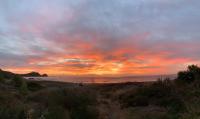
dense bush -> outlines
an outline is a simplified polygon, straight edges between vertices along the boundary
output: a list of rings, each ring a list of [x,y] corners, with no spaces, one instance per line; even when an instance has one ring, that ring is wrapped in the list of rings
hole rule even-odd
[[[66,116],[63,112],[67,112],[70,118],[71,119],[97,119],[98,117],[97,103],[96,96],[91,90],[84,89],[68,88],[52,88],[54,89],[44,90],[40,93],[38,93],[38,95],[29,96],[29,98],[28,99],[42,104],[43,105],[47,106],[48,110],[45,117],[48,117],[48,119],[54,119],[54,117],[49,115],[57,114],[62,115],[63,115],[62,118],[60,116],[60,119],[65,119],[64,117]],[[62,111],[58,112],[57,112],[55,108],[56,108]]]
[[[61,92],[57,92],[61,94],[59,94],[53,95],[55,96],[51,98],[54,99],[54,104],[56,101],[59,105],[59,103],[67,109],[68,109],[70,113],[70,117],[73,119],[96,119],[98,117],[98,113],[96,107],[95,109],[96,103],[96,96],[90,91],[85,89],[81,90],[73,89],[63,89],[65,90],[61,90]]]
[[[26,95],[28,93],[28,89],[27,84],[25,81],[22,81],[22,83],[19,88],[20,93],[24,95]]]
[[[61,106],[51,106],[53,107],[49,107],[47,111],[43,116],[45,119],[71,119],[69,116],[69,112]]]
[[[188,66],[188,67],[186,71],[180,71],[178,74],[177,80],[188,82],[193,82],[195,80],[200,80],[200,68],[196,65],[192,65]]]
[[[5,80],[2,74],[0,72],[0,81],[2,84]]]
[[[6,71],[4,71],[0,69],[0,74],[3,78],[8,79],[12,79],[15,75],[16,77],[16,74]]]
[[[23,78],[17,75],[16,76],[15,75],[13,79],[12,79],[14,84],[16,87],[20,87],[23,83]]]
[[[96,107],[94,106],[82,106],[80,107],[76,107],[72,109],[70,114],[72,119],[98,119],[98,111]]]
[[[181,112],[185,110],[184,102],[182,100],[179,96],[174,87],[174,84],[169,80],[160,80],[150,85],[138,88],[137,90],[132,92],[128,92],[128,94],[124,94],[120,96],[120,101],[123,107],[137,107],[153,105],[166,108],[169,112],[174,113]]]
[[[37,91],[45,87],[41,86],[38,82],[30,81],[28,81],[27,84],[28,90],[33,91]]]
[[[166,111],[158,107],[155,107],[151,106],[150,108],[146,107],[148,108],[142,107],[144,108],[133,108],[129,109],[128,117],[124,118],[127,119],[178,119],[173,117],[175,116],[168,114],[170,113],[164,112]]]
[[[14,86],[18,89],[20,93],[24,95],[28,93],[28,88],[27,83],[21,76],[17,75],[16,76],[15,75],[13,79],[12,79]]]
[[[25,111],[23,105],[16,105],[12,107],[9,107],[5,105],[2,106],[1,104],[0,111],[0,119],[27,119],[26,116]]]

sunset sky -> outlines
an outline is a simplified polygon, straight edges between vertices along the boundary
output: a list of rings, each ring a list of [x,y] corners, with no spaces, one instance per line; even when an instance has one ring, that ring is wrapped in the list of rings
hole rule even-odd
[[[161,74],[173,74],[180,70],[182,70],[189,64],[200,64],[200,0],[0,0],[0,68],[18,73],[24,73],[32,71],[37,71],[43,73],[47,73],[51,75],[140,75]]]

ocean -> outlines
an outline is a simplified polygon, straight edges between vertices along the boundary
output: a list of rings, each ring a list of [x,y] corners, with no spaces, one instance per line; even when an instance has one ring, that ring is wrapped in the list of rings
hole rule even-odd
[[[159,79],[171,78],[170,79],[172,80],[176,78],[176,75],[157,75],[153,76],[134,76],[118,77],[110,77],[94,76],[83,76],[85,77],[79,76],[58,76],[42,77],[24,77],[29,80],[44,81],[57,81],[61,82],[78,83],[117,83],[134,82],[148,82],[155,81]]]

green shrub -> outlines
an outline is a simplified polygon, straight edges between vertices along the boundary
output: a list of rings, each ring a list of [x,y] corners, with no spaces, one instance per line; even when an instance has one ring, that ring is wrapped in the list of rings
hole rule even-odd
[[[190,82],[194,81],[194,77],[192,73],[187,71],[181,71],[179,72],[178,73],[178,78],[177,79],[182,81],[190,83]]]
[[[96,97],[96,95],[92,92],[88,90],[84,89],[80,90],[74,89],[68,89],[64,91],[65,99],[65,106],[68,108],[73,108],[78,106],[81,107],[79,106],[93,105],[97,102]]]
[[[0,69],[0,74],[1,76],[2,74],[3,78],[8,79],[12,79],[13,78],[15,74],[7,71],[4,71]]]
[[[26,116],[25,111],[23,107],[24,106],[19,105],[11,107],[3,106],[1,104],[0,111],[0,119],[27,119]]]
[[[95,105],[97,101],[96,100],[96,95],[95,95],[90,91],[85,89],[79,90],[81,89],[63,89],[65,90],[61,90],[51,99],[54,99],[54,102],[58,102],[57,103],[62,105],[67,109],[70,111],[70,117],[73,119],[96,119],[98,114],[98,112],[96,108],[94,107],[97,105]]]
[[[129,94],[124,94],[120,96],[120,101],[122,105],[122,107],[142,107],[146,106],[153,105],[166,108],[170,113],[176,113],[180,112],[185,111],[185,107],[184,103],[180,97],[178,93],[177,93],[173,83],[169,80],[168,79],[166,80],[160,80],[148,86],[144,86],[137,89],[131,93],[130,91]]]
[[[30,100],[38,101],[51,108],[48,109],[52,109],[52,107],[58,107],[69,111],[69,115],[71,119],[94,119],[98,118],[98,111],[96,107],[97,99],[96,101],[96,96],[91,90],[74,88],[63,89],[57,88],[53,88],[55,89],[43,90],[41,95],[41,93],[37,94],[39,95],[34,95],[33,97],[29,97],[29,101]],[[39,99],[34,99],[34,97],[40,98]],[[54,113],[51,111],[47,114],[50,115],[49,113]],[[42,98],[45,97],[47,98]]]
[[[186,71],[182,71],[178,72],[178,75],[177,80],[179,80],[187,82],[193,82],[195,80],[200,80],[200,67],[199,67],[196,65],[189,65]]]
[[[28,93],[28,89],[27,84],[23,79],[21,86],[20,84],[19,90],[21,94],[26,95]]]
[[[6,82],[5,81],[5,80],[2,74],[0,72],[0,83]]]
[[[21,86],[23,82],[23,78],[17,75],[15,75],[13,79],[12,79],[14,84],[16,87],[20,87]]]
[[[25,94],[24,95],[28,93],[28,87],[26,82],[23,78],[18,75],[14,76],[14,78],[12,80],[15,86],[16,88],[17,86],[17,88],[21,94]]]
[[[98,119],[98,111],[95,107],[89,106],[82,106],[80,107],[76,107],[72,109],[70,114],[72,119]]]
[[[30,83],[30,81],[28,82],[27,83],[28,90],[33,91],[37,91],[43,88],[45,88],[38,83],[34,82],[31,81]]]
[[[170,113],[176,113],[183,112],[187,109],[186,108],[183,101],[181,100],[182,99],[176,96],[168,96],[170,97],[165,97],[158,100],[156,100],[155,105],[162,107],[164,107],[168,109]]]
[[[60,106],[52,106],[54,107],[49,107],[47,112],[44,116],[45,119],[71,119],[69,116],[69,112],[67,110]]]
[[[158,110],[144,110],[146,111],[142,110],[138,109],[139,110],[130,111],[127,116],[129,116],[125,118],[128,119],[178,119],[176,118],[171,118],[171,115],[167,114],[169,113],[164,112],[160,111],[162,112],[158,112]]]
[[[125,106],[148,106],[150,102],[151,101],[159,99],[165,97],[169,96],[172,90],[172,85],[171,87],[170,81],[166,81],[158,80],[158,81],[151,85],[140,87],[138,89],[134,89],[134,91],[130,92],[128,93],[130,94],[125,94],[120,96],[122,103],[123,104],[125,104]]]
[[[188,72],[191,72],[194,76],[195,78],[199,78],[195,76],[199,76],[200,74],[200,67],[199,67],[196,65],[189,65],[188,68]]]

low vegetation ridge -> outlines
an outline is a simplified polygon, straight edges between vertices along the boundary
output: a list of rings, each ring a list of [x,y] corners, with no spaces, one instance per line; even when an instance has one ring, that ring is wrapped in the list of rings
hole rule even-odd
[[[165,79],[158,79],[158,81],[145,83],[131,83],[109,84],[78,84],[55,82],[51,82],[43,81],[39,82],[26,80],[20,75],[5,71],[0,70],[0,119],[200,119],[200,68],[196,65],[189,65],[186,71],[181,71],[177,74],[177,78],[173,80]]]
[[[16,75],[24,77],[48,77],[48,75],[46,74],[41,74],[37,72],[32,72],[25,74],[17,74],[7,71],[3,71],[1,68],[0,70],[0,76],[1,76],[8,79],[15,77]]]
[[[46,74],[41,74],[37,72],[29,72],[31,73],[24,74],[20,74],[21,76],[26,77],[48,77],[48,75]]]

